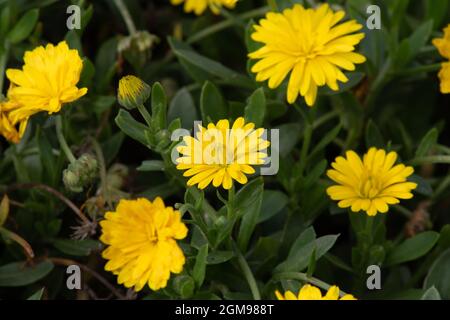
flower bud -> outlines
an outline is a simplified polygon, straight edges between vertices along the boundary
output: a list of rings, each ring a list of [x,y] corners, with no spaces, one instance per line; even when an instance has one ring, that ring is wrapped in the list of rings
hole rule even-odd
[[[118,101],[120,105],[130,110],[138,107],[144,104],[146,100],[150,97],[151,91],[151,87],[139,78],[131,75],[129,75],[120,79],[119,83],[118,92]]]
[[[96,159],[92,155],[88,154],[84,154],[74,162],[69,164],[68,168],[64,170],[63,175],[63,181],[66,188],[73,192],[77,193],[82,192],[84,187],[93,181],[97,175],[98,171],[98,163]]]

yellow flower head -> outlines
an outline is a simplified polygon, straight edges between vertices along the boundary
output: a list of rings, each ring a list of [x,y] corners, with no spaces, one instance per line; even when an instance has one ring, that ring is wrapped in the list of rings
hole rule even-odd
[[[290,72],[287,93],[287,101],[291,104],[295,102],[299,94],[304,97],[308,106],[313,106],[316,100],[318,88],[326,85],[336,92],[339,88],[337,81],[347,82],[348,78],[342,73],[341,69],[351,71],[355,70],[355,65],[367,61],[363,55],[353,52],[356,46],[364,37],[363,33],[353,33],[364,27],[353,20],[338,24],[346,16],[344,11],[333,12],[326,3],[315,9],[305,9],[302,5],[296,4],[290,9],[286,9],[281,13],[270,12],[254,27],[256,31],[250,36],[254,41],[264,43],[263,47],[249,54],[250,59],[260,59],[250,70],[256,74],[256,81],[268,81],[269,88],[273,89],[278,87]]]
[[[255,129],[254,123],[245,123],[244,118],[241,117],[236,119],[231,128],[228,120],[219,120],[216,125],[209,123],[206,129],[200,125],[195,138],[190,136],[184,138],[185,145],[176,148],[183,156],[177,159],[177,169],[182,170],[188,170],[183,175],[190,178],[187,183],[189,187],[198,184],[199,189],[204,189],[212,182],[214,187],[218,187],[222,185],[224,189],[231,189],[234,180],[241,184],[245,184],[248,180],[245,174],[253,174],[255,171],[251,165],[257,165],[264,164],[267,153],[261,151],[265,150],[270,145],[269,141],[263,139],[264,128]]]
[[[285,292],[285,295],[281,294],[278,290],[275,293],[278,300],[357,300],[353,295],[347,294],[343,296],[343,297],[339,299],[339,287],[335,286],[330,287],[325,296],[322,297],[322,294],[319,288],[308,284],[305,284],[301,289],[297,295],[290,291]]]
[[[219,14],[222,6],[232,10],[235,6],[238,0],[171,0],[172,5],[178,5],[184,2],[184,11],[187,13],[193,12],[197,15],[200,15],[209,7],[211,11],[215,14]]]
[[[83,63],[79,55],[77,50],[70,50],[65,40],[56,46],[49,44],[46,47],[40,46],[31,51],[27,51],[24,56],[24,64],[22,70],[16,69],[7,69],[6,74],[12,85],[8,92],[8,97],[13,100],[21,104],[21,107],[11,113],[12,118],[16,120],[25,118],[37,112],[44,111],[51,113],[59,112],[63,104],[71,102],[76,100],[87,93],[87,88],[78,89],[76,85],[79,81],[81,72],[83,67]]]
[[[443,94],[449,94],[450,92],[450,62],[447,62],[442,64],[442,67],[438,75],[440,79],[440,89]]]
[[[399,203],[399,199],[409,199],[413,197],[411,191],[417,187],[416,183],[406,181],[407,179],[414,171],[412,167],[401,164],[394,165],[397,159],[397,153],[393,151],[386,154],[386,150],[378,149],[372,146],[362,159],[353,151],[346,151],[346,158],[339,156],[332,164],[333,169],[327,171],[328,177],[338,184],[328,188],[327,192],[331,199],[339,201],[338,206],[342,208],[346,208],[351,207],[352,212],[366,211],[369,216],[375,216],[378,212],[385,213],[388,211],[388,205]]]
[[[139,78],[133,75],[129,75],[120,79],[118,89],[118,93],[117,95],[119,104],[127,109],[131,109],[136,108],[142,105],[147,101],[150,96],[151,92],[150,86]]]
[[[103,232],[99,240],[110,246],[102,252],[102,256],[109,261],[105,266],[105,270],[110,271],[117,275],[119,284],[124,284],[127,288],[134,287],[134,291],[140,291],[146,284],[155,291],[166,286],[171,273],[181,273],[186,258],[175,240],[187,237],[188,229],[181,220],[180,212],[165,206],[162,198],[157,198],[152,202],[144,198],[135,200],[121,200],[117,207],[115,212],[106,212],[104,221],[99,222]]]
[[[23,119],[19,121],[13,122],[10,116],[10,112],[20,107],[18,103],[10,101],[4,101],[0,103],[0,135],[5,137],[9,141],[15,143],[19,143],[26,129],[28,119]]]
[[[432,43],[438,50],[440,54],[444,57],[448,59],[450,59],[450,23],[444,30],[444,34],[443,38],[437,38],[433,39]]]

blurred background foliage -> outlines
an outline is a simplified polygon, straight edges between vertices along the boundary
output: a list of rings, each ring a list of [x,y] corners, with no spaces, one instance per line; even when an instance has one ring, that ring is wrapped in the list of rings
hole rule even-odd
[[[283,86],[271,91],[248,73],[247,54],[256,45],[249,38],[251,25],[272,7],[282,9],[297,3],[311,5],[319,1],[283,0],[241,0],[236,8],[216,16],[210,13],[197,17],[163,0],[124,0],[134,25],[127,24],[115,1],[0,0],[0,87],[4,93],[8,85],[3,73],[6,67],[21,67],[24,52],[47,42],[56,43],[64,39],[85,58],[81,84],[89,88],[88,95],[63,109],[64,133],[75,154],[92,153],[100,163],[99,178],[81,193],[67,191],[62,182],[62,173],[68,163],[60,151],[54,131],[54,118],[43,114],[33,118],[24,138],[17,146],[0,141],[0,256],[0,299],[67,299],[136,298],[135,294],[117,285],[115,277],[104,271],[96,222],[122,198],[162,196],[169,205],[176,203],[190,223],[190,236],[181,246],[188,258],[183,274],[173,276],[167,288],[157,292],[144,291],[138,298],[188,298],[225,299],[254,298],[239,267],[243,257],[248,262],[263,298],[274,298],[274,289],[298,290],[299,282],[319,280],[338,286],[360,298],[401,299],[450,299],[450,165],[449,96],[440,95],[437,73],[442,60],[430,39],[442,36],[442,28],[450,22],[450,0],[400,0],[394,1],[338,0],[326,2],[345,9],[348,16],[365,25],[367,4],[380,5],[382,16],[382,30],[364,30],[366,37],[359,49],[369,60],[350,76],[352,80],[337,93],[322,91],[315,108],[309,109],[301,102],[295,108],[286,104]],[[237,192],[235,208],[240,211],[241,221],[227,221],[222,215],[227,206],[221,200],[223,191],[186,189],[181,175],[166,159],[170,148],[169,133],[180,126],[192,130],[193,120],[226,118],[234,119],[242,115],[263,127],[280,129],[280,172],[275,176],[258,177]],[[323,174],[333,158],[350,148],[363,154],[370,145],[397,151],[402,161],[416,167],[414,179],[419,185],[414,199],[393,207],[387,215],[378,215],[370,231],[365,228],[365,215],[348,215],[329,200],[324,190],[330,183]],[[132,73],[153,85],[151,111],[160,121],[149,128],[138,122],[139,113],[120,110],[115,97],[118,78]],[[75,263],[83,267],[83,290],[67,290],[66,285],[66,266]],[[366,287],[366,267],[372,264],[382,265],[382,290],[368,291]],[[68,31],[66,7],[75,3],[81,7],[81,30]],[[222,240],[232,234],[236,234],[239,250],[234,250]],[[205,211],[209,218],[202,222]]]

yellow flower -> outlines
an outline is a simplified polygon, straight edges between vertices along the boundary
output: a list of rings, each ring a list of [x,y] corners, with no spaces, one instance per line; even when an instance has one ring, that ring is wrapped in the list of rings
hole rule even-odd
[[[437,38],[433,39],[432,43],[438,50],[440,54],[444,57],[448,59],[450,59],[450,23],[444,30],[444,34],[443,38]]]
[[[388,205],[399,203],[399,199],[409,199],[413,197],[411,191],[417,187],[417,183],[409,182],[406,180],[414,171],[412,167],[401,164],[394,165],[397,159],[397,153],[393,151],[386,154],[385,150],[379,149],[372,147],[364,156],[362,160],[354,151],[346,151],[346,158],[339,156],[332,164],[333,169],[328,170],[327,175],[338,184],[328,188],[327,192],[331,199],[339,201],[338,206],[342,208],[346,208],[351,207],[352,212],[366,211],[369,216],[375,216],[378,212],[385,213],[389,210]]]
[[[341,72],[341,68],[350,71],[355,70],[355,65],[367,61],[363,55],[353,52],[356,46],[364,37],[363,33],[352,34],[361,29],[362,25],[353,20],[338,24],[345,16],[344,11],[333,12],[326,3],[315,9],[305,9],[302,5],[296,4],[290,9],[286,9],[281,13],[270,12],[254,27],[256,31],[250,36],[254,41],[263,43],[264,46],[248,55],[252,59],[260,59],[250,70],[256,74],[256,81],[268,81],[269,88],[273,89],[278,87],[290,72],[287,93],[287,101],[291,104],[295,102],[299,94],[304,97],[308,106],[313,106],[316,100],[318,88],[326,85],[336,92],[339,88],[337,81],[347,82],[348,78]]]
[[[10,117],[10,112],[20,107],[18,103],[10,101],[4,101],[0,103],[0,135],[4,136],[8,141],[15,143],[19,143],[26,129],[28,120],[27,118],[23,119],[19,121],[13,122]]]
[[[433,39],[433,45],[438,49],[440,54],[445,58],[450,59],[450,23],[444,30],[444,38],[439,38]],[[448,62],[442,63],[442,67],[438,75],[440,79],[440,89],[443,94],[450,94],[450,61]]]
[[[232,10],[235,6],[238,0],[171,0],[172,5],[178,5],[184,2],[184,11],[187,13],[193,12],[197,15],[201,15],[208,7],[215,14],[219,14],[222,6]]]
[[[343,296],[343,297],[339,299],[339,287],[335,286],[330,287],[325,296],[322,297],[322,293],[317,287],[307,284],[301,288],[301,289],[297,295],[290,291],[285,292],[285,295],[281,294],[278,290],[275,293],[278,300],[357,300],[353,295],[347,294]]]
[[[443,94],[449,94],[450,92],[450,62],[447,62],[442,64],[442,67],[438,75],[440,79],[440,89]]]
[[[132,109],[140,106],[144,104],[150,96],[151,92],[150,86],[139,78],[131,75],[129,75],[120,79],[119,84],[117,97],[120,105],[128,109]]]
[[[155,291],[166,286],[171,273],[181,273],[186,258],[175,240],[186,238],[188,230],[181,220],[180,212],[175,210],[171,207],[166,207],[162,199],[158,197],[152,202],[144,198],[133,200],[121,200],[117,207],[115,212],[106,212],[104,221],[99,222],[103,232],[99,240],[110,246],[102,252],[102,256],[109,261],[105,266],[105,270],[111,271],[118,276],[118,284],[124,284],[127,288],[134,287],[134,291],[140,291],[146,284]]]
[[[76,85],[79,81],[81,72],[83,67],[83,63],[79,55],[77,50],[70,50],[65,40],[56,46],[49,44],[46,47],[40,46],[31,51],[27,51],[24,56],[24,65],[22,70],[16,69],[9,69],[5,72],[12,85],[8,92],[8,97],[13,100],[21,104],[21,107],[11,112],[11,117],[15,120],[26,118],[35,113],[42,111],[46,111],[49,113],[59,112],[63,104],[71,102],[76,100],[87,93],[87,88],[78,89]]]
[[[252,165],[257,165],[264,164],[264,159],[268,156],[263,151],[270,145],[269,141],[263,139],[264,128],[255,129],[254,123],[246,123],[243,117],[236,119],[231,128],[228,120],[221,120],[215,125],[211,123],[205,128],[200,125],[195,138],[190,136],[184,138],[185,145],[177,147],[177,150],[184,156],[177,159],[177,169],[182,170],[188,170],[183,175],[190,178],[187,183],[188,187],[198,184],[199,189],[204,189],[212,182],[214,187],[218,187],[222,185],[224,189],[231,189],[234,180],[241,184],[245,184],[248,180],[246,174],[253,174],[255,171]]]

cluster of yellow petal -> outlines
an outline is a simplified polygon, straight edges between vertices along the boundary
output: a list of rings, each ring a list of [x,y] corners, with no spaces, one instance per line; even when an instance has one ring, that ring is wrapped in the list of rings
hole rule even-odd
[[[320,289],[312,285],[306,284],[301,289],[297,295],[290,291],[285,292],[283,296],[278,290],[275,293],[278,300],[357,300],[353,295],[347,294],[343,296],[343,297],[339,299],[339,288],[336,286],[331,286],[325,295],[326,296],[322,296]]]
[[[175,210],[171,207],[166,207],[162,199],[158,197],[152,202],[144,198],[133,200],[121,200],[117,207],[115,212],[106,212],[104,221],[99,222],[103,232],[99,240],[110,246],[101,254],[105,259],[109,260],[105,266],[105,270],[110,271],[117,275],[119,284],[124,284],[127,288],[134,287],[134,291],[139,291],[147,284],[153,290],[157,290],[166,286],[171,273],[181,273],[186,258],[175,240],[186,238],[188,230],[181,220],[180,212]]]
[[[234,8],[238,0],[171,0],[172,5],[178,5],[184,3],[184,11],[187,13],[193,12],[197,15],[202,14],[208,7],[215,14],[219,14],[222,6],[230,9]]]
[[[440,89],[442,93],[446,94],[450,94],[450,23],[444,30],[444,34],[443,38],[439,38],[433,39],[433,44],[438,50],[441,55],[445,58],[449,59],[449,62],[444,62],[440,71],[438,75],[440,79],[440,85],[441,83]]]
[[[336,92],[339,88],[337,81],[348,82],[347,76],[340,69],[351,71],[355,70],[355,65],[367,61],[363,55],[353,52],[356,46],[364,37],[364,33],[352,34],[364,27],[353,20],[338,24],[346,16],[344,11],[333,12],[326,3],[315,9],[305,9],[302,5],[296,4],[291,9],[286,9],[281,13],[270,12],[254,27],[256,31],[250,36],[253,40],[264,44],[261,48],[249,54],[250,59],[260,59],[250,70],[256,74],[256,81],[268,81],[269,88],[277,88],[290,72],[287,93],[287,101],[294,104],[299,94],[304,97],[308,106],[314,105],[319,87],[326,85]]]
[[[352,212],[366,211],[369,216],[375,216],[378,212],[385,213],[389,210],[388,205],[399,203],[399,199],[409,199],[413,197],[411,191],[417,187],[416,183],[406,181],[407,179],[414,171],[412,167],[401,164],[394,165],[398,157],[396,152],[392,151],[386,154],[386,150],[378,149],[372,146],[362,159],[353,151],[346,151],[346,158],[339,155],[332,164],[333,169],[327,171],[327,176],[338,184],[328,188],[327,192],[331,199],[339,201],[338,206],[342,208],[346,208],[351,207]]]
[[[218,121],[216,125],[211,123],[205,128],[199,125],[198,130],[195,137],[188,136],[183,139],[184,145],[177,147],[178,152],[183,155],[176,160],[178,164],[177,169],[182,170],[186,170],[183,175],[190,178],[187,183],[189,187],[198,184],[199,189],[205,189],[212,181],[213,187],[218,187],[222,185],[224,189],[231,189],[234,180],[241,184],[245,184],[248,180],[246,174],[253,174],[255,171],[252,165],[259,165],[264,164],[267,153],[261,152],[269,147],[270,142],[262,138],[264,132],[263,128],[255,129],[254,123],[245,123],[244,117],[237,118],[230,129],[230,122],[226,119]]]
[[[21,119],[23,120],[13,122],[10,116],[11,111],[18,108],[20,104],[10,101],[4,101],[0,103],[0,135],[4,136],[7,140],[13,143],[18,143],[22,137],[25,131],[27,124],[27,119]]]
[[[10,105],[8,107],[2,104],[1,113],[1,121],[0,134],[4,135],[7,139],[13,142],[18,142],[25,130],[27,122],[29,117],[39,112],[44,111],[51,113],[59,112],[63,104],[75,101],[87,93],[87,88],[78,89],[77,87],[83,66],[83,63],[79,55],[77,50],[70,50],[65,40],[56,46],[49,44],[46,47],[40,46],[31,51],[27,51],[24,56],[24,64],[22,69],[7,69],[6,74],[11,83],[10,87],[7,94]],[[19,124],[18,134],[12,129]]]

